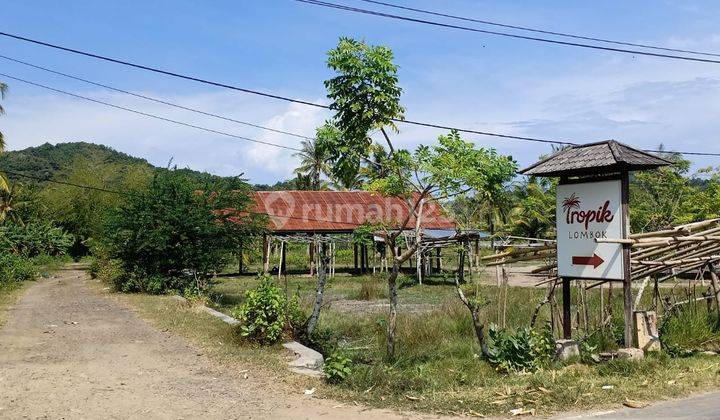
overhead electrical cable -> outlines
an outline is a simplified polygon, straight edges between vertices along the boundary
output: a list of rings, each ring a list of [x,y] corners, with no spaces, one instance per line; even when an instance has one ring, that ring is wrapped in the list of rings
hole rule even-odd
[[[122,89],[69,74],[13,58],[0,54],[0,58],[54,74],[113,91],[121,93],[184,110],[248,126],[281,134],[292,136],[309,140],[313,140],[315,138],[291,132],[260,125],[212,113],[181,105],[164,100],[136,93]]]
[[[118,64],[169,76],[179,78],[196,82],[243,92],[293,103],[327,109],[332,109],[330,106],[307,101],[259,91],[208,80],[197,77],[185,75],[175,72],[164,70],[149,66],[130,62],[62,46],[28,38],[0,31],[0,36],[3,36],[52,48]],[[522,136],[516,136],[463,128],[454,127],[442,124],[422,122],[405,119],[394,119],[395,122],[446,130],[455,130],[459,132],[488,136],[549,144],[574,145],[575,143],[567,141],[542,139]]]
[[[6,74],[0,73],[0,75],[24,83],[58,93],[85,100],[133,113],[209,132],[243,140],[296,151],[302,150],[293,147],[236,135],[159,116],[83,96]],[[199,113],[279,133],[311,140],[315,139],[300,134],[271,128],[241,121],[195,109],[186,107],[144,95],[140,95],[104,84],[99,83],[25,62],[2,55],[0,57],[6,59],[32,67],[105,88],[122,93],[161,103],[166,105]],[[564,141],[539,139],[471,130],[472,133],[511,139],[517,139],[572,146],[583,144]],[[646,152],[706,156],[720,156],[720,153],[665,150],[641,149]],[[416,124],[429,127],[451,130],[464,131],[448,126],[418,122]],[[380,164],[367,159],[368,163],[380,166]]]
[[[637,55],[649,56],[659,58],[717,64],[720,64],[720,60],[652,52],[611,47],[545,38],[494,31],[422,19],[376,11],[323,1],[315,0],[292,0],[297,2],[307,4],[362,14],[392,19],[423,24],[433,26],[498,36],[546,43],[567,46]]]
[[[392,3],[374,0],[357,0],[364,2],[402,10],[410,11],[425,14],[487,25],[543,34],[552,35],[562,37],[592,41],[618,45],[622,45],[656,50],[691,54],[709,56],[720,57],[720,54],[714,53],[690,50],[665,47],[654,45],[635,43],[581,35],[560,32],[527,27],[502,23],[493,21],[478,19],[411,7],[401,5]]]
[[[124,191],[114,190],[102,187],[98,187],[66,181],[61,181],[46,177],[41,177],[25,174],[19,172],[3,170],[3,172],[10,175],[35,180],[41,182],[46,182],[101,192],[124,196],[143,197],[143,195]],[[244,213],[267,216],[271,218],[300,220],[305,222],[310,221],[335,224],[348,225],[359,227],[368,225],[354,222],[325,219],[320,219],[308,217],[302,217],[287,215],[278,215],[249,210],[245,209],[240,212]]]
[[[80,77],[6,56],[0,54],[1,58],[41,70],[114,91],[185,110],[273,132],[310,140],[315,138],[300,134],[264,126],[192,108],[144,95],[139,94],[105,84],[96,82]],[[5,74],[0,75],[34,86],[119,109],[153,118],[160,119],[165,121],[244,140],[278,147],[291,150],[300,151],[299,149],[283,145],[231,134],[150,114],[86,97]],[[465,133],[516,140],[526,141],[567,146],[576,146],[582,143],[559,140],[555,140],[498,133],[454,127],[447,125],[408,120],[395,119],[394,121],[419,126],[447,130],[454,130]],[[703,156],[720,156],[720,153],[696,152],[686,151],[642,149],[646,152],[680,154]],[[329,106],[312,103],[262,92],[258,92],[260,95],[297,103],[305,103],[331,110]],[[219,86],[225,86],[221,83],[207,82]],[[256,92],[243,88],[236,88],[248,92]],[[93,55],[89,53],[80,52],[84,55]],[[197,79],[187,76],[191,80],[202,80]],[[136,65],[142,68],[151,68],[144,66]],[[186,76],[179,75],[178,77],[186,78]],[[136,64],[128,64],[134,67]],[[167,74],[176,74],[168,72]]]
[[[301,149],[293,147],[237,135],[201,126],[172,119],[145,112],[99,100],[69,92],[9,75],[1,72],[0,76],[30,85],[48,90],[58,93],[92,102],[147,117],[199,130],[233,138],[249,142],[255,143],[296,151],[302,151]]]

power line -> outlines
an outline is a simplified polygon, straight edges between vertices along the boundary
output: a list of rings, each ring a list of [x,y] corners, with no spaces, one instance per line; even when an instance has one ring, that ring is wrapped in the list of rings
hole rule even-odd
[[[107,89],[169,106],[261,129],[305,139],[314,140],[314,138],[300,134],[268,127],[184,106],[148,96],[139,94],[55,70],[10,57],[0,54],[0,58],[58,75]],[[39,87],[67,95],[142,115],[215,133],[250,141],[297,151],[302,150],[290,147],[234,135],[145,113],[116,105],[103,102],[11,76],[5,75],[6,77]],[[394,119],[394,121],[413,125],[446,130],[455,130],[461,132],[486,136],[526,141],[569,146],[574,146],[580,143],[561,140],[542,139],[533,137],[519,136],[469,129],[464,129],[446,125],[409,120]],[[705,156],[720,156],[720,153],[716,153],[642,149],[647,152],[662,153],[670,153]],[[289,98],[268,94],[270,97],[277,98],[292,102],[301,103],[305,102]],[[311,105],[331,109],[328,106],[313,104]]]
[[[21,173],[17,172],[4,170],[3,172],[10,175],[32,179],[41,182],[46,182],[101,192],[124,196],[139,197],[144,197],[144,195],[132,193],[125,191],[113,190],[106,188],[93,186],[65,181],[56,180],[51,178],[45,178]],[[346,221],[341,221],[326,219],[319,219],[307,217],[300,217],[288,215],[287,216],[270,214],[251,210],[240,210],[245,213],[265,216],[272,218],[291,219],[305,221],[314,221],[319,222],[353,226],[358,227],[367,225],[358,223]]]
[[[416,8],[375,0],[357,0],[364,2],[378,5],[430,15],[477,23],[493,26],[558,36],[563,37],[620,45],[645,48],[649,49],[709,56],[720,57],[719,53],[711,53],[691,50],[662,47],[653,45],[627,42],[587,36],[566,33],[539,29],[515,25],[505,24],[497,22],[466,17],[438,12]]]
[[[301,149],[270,142],[254,139],[175,120],[94,99],[16,77],[0,72],[1,76],[37,87],[84,100],[148,117],[212,133],[270,146],[301,152]],[[2,55],[0,57],[46,71],[126,94],[161,103],[167,105],[244,124],[259,128],[297,137],[313,140],[314,138],[304,136],[299,134],[235,120],[219,115],[187,107],[120,89],[104,84],[97,83],[92,81],[25,62]],[[416,125],[434,128],[459,131],[496,137],[572,146],[576,146],[580,143],[555,140],[550,140],[471,130],[460,130],[453,127],[436,124],[417,122],[409,122]],[[704,156],[713,156],[720,157],[720,153],[642,149],[645,152],[678,154]],[[370,160],[366,161],[380,167],[381,165]]]
[[[58,93],[99,104],[155,119],[203,131],[238,139],[240,140],[276,147],[301,152],[301,149],[270,142],[254,139],[196,125],[156,115],[126,107],[95,99],[69,92],[9,75],[1,72],[0,76],[34,86],[49,90]]]
[[[327,106],[307,101],[285,97],[255,90],[248,89],[223,83],[216,82],[192,76],[185,75],[152,67],[121,60],[101,55],[78,50],[62,46],[20,36],[4,32],[0,32],[0,36],[3,36],[52,48],[97,59],[140,69],[177,78],[193,81],[214,86],[272,98],[321,108],[330,108]]]
[[[72,53],[148,71],[173,77],[243,92],[293,103],[296,103],[319,108],[332,109],[327,105],[319,104],[297,99],[244,88],[223,83],[216,82],[165,70],[100,55],[24,37],[4,32],[0,32],[0,36],[3,36]],[[460,132],[502,138],[513,139],[517,140],[550,144],[571,145],[576,144],[568,141],[552,140],[520,136],[516,136],[482,131],[448,126],[443,124],[429,123],[403,119],[394,119],[395,122],[440,129],[449,130],[455,130]]]
[[[113,91],[125,94],[161,104],[215,118],[248,126],[281,134],[292,136],[309,140],[314,140],[314,138],[291,132],[277,129],[235,119],[217,114],[204,111],[163,100],[125,90],[101,83],[93,81],[34,64],[10,57],[0,54],[0,58],[30,67],[61,76]]]
[[[720,64],[720,60],[684,56],[627,49],[601,46],[597,45],[565,41],[494,31],[427,20],[375,11],[328,2],[316,0],[292,0],[297,2],[329,8],[363,14],[429,25],[437,27],[441,27],[510,38],[520,39],[553,44],[599,50],[671,59],[716,64]]]
[[[32,39],[0,31],[0,36],[3,36],[60,50],[148,71],[215,86],[271,98],[320,108],[331,109],[329,106],[292,98],[244,88],[207,80],[174,72],[159,69],[148,66],[125,61],[92,53]],[[579,143],[561,140],[554,140],[531,137],[510,135],[484,131],[461,128],[440,124],[423,122],[404,119],[394,119],[395,122],[446,130],[454,130],[465,133],[494,137],[541,143],[573,146]],[[709,156],[720,156],[720,153],[683,152],[677,151],[644,150],[650,152],[659,152]]]

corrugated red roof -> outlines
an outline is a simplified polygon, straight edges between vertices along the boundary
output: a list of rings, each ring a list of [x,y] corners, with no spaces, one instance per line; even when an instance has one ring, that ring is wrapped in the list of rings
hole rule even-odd
[[[263,191],[251,193],[256,206],[251,211],[267,214],[270,218],[269,229],[275,232],[346,232],[351,231],[364,224],[371,224],[383,221],[394,227],[399,227],[407,215],[409,210],[406,202],[402,198],[384,196],[366,191]],[[421,221],[424,229],[455,229],[455,222],[444,214],[437,202],[430,201],[425,204]],[[415,225],[415,220],[412,216],[405,228],[412,229]]]

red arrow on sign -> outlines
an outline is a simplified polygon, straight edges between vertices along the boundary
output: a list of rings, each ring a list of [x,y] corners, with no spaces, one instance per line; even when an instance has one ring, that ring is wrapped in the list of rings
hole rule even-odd
[[[594,253],[591,257],[579,256],[572,256],[572,265],[592,265],[595,269],[605,261],[601,257]]]

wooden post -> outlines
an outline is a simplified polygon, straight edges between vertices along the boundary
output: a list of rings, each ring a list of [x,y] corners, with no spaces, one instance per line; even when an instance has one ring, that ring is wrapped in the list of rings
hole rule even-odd
[[[563,285],[563,339],[570,339],[571,337],[572,318],[571,311],[571,280],[565,277],[562,279]]]
[[[718,277],[715,266],[712,262],[708,266],[711,280],[711,284],[713,291],[716,308],[720,314],[720,286],[718,283]]]
[[[438,247],[436,249],[436,272],[439,273],[441,272],[441,249],[442,248]]]
[[[362,244],[362,274],[366,274],[369,265],[368,262],[368,249],[367,244]]]
[[[285,245],[285,242],[281,242],[281,258],[280,271],[284,274],[286,271],[286,257],[287,249]]]
[[[262,270],[264,274],[267,274],[269,270],[270,248],[270,240],[267,234],[263,235],[263,268]]]
[[[284,267],[285,247],[285,243],[284,241],[280,241],[279,259],[278,264],[278,279],[280,279]]]
[[[631,277],[630,244],[623,244],[623,258],[624,270],[623,291],[624,313],[624,332],[625,346],[628,348],[634,347],[633,340],[633,301],[631,283]],[[623,238],[629,238],[629,219],[628,215],[629,191],[629,176],[628,172],[623,172],[621,176],[621,198],[623,229]]]
[[[354,269],[356,275],[358,272],[358,245],[357,243],[353,243],[353,253]]]
[[[238,256],[238,272],[241,276],[243,272],[244,271],[243,262],[243,245],[242,240],[239,245]]]
[[[315,256],[315,242],[314,240],[308,244],[308,248],[310,273],[311,278],[314,274]]]

